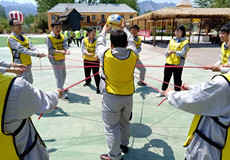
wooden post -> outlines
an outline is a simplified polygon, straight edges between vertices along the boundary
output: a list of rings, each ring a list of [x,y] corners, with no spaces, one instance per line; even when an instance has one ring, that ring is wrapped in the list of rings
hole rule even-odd
[[[146,18],[144,21],[144,30],[146,30]],[[144,37],[144,44],[145,42],[145,35]]]
[[[156,27],[157,21],[156,17],[154,23],[153,34],[154,38],[153,42],[154,48],[156,44]]]
[[[162,27],[161,34],[161,41],[162,41],[163,29],[163,20],[162,18],[161,25],[161,29]]]
[[[190,40],[192,29],[192,17],[190,20],[190,25],[189,38],[189,42],[190,44]]]
[[[199,31],[198,42],[196,43],[199,43],[200,39],[201,32],[202,28],[202,22],[203,18],[201,18],[200,28]]]
[[[172,31],[172,39],[173,39],[174,27],[175,18],[173,18],[173,22]]]

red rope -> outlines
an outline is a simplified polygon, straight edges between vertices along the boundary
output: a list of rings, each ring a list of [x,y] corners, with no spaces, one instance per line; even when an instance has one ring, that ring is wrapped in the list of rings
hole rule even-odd
[[[171,68],[197,68],[208,69],[208,67],[203,66],[199,67],[201,66],[175,66],[167,65],[163,66],[157,65],[138,65],[140,64],[136,65],[136,67],[156,67]]]
[[[143,59],[141,59],[141,61],[148,60],[152,58],[155,58],[159,56],[163,56],[161,55],[157,55],[155,56],[150,57]],[[140,61],[139,59],[138,61]]]
[[[99,67],[101,66],[62,66],[53,68],[54,67],[50,66],[48,67],[53,67],[51,68],[43,68],[43,70],[47,70],[60,69],[67,69],[80,68],[93,68],[96,67],[94,68]],[[36,71],[41,69],[26,69],[28,70],[24,70],[27,71]]]
[[[93,75],[86,78],[68,87],[62,90],[63,92],[75,86],[88,79],[96,75],[101,73],[103,71],[99,71],[101,72],[98,72],[94,74]],[[39,121],[42,116],[42,113],[41,113],[38,119]],[[54,108],[57,109],[57,107]]]
[[[157,105],[159,106],[166,100],[168,99],[166,98],[165,98]]]
[[[81,60],[69,59],[71,58],[66,58],[55,56],[48,55],[48,57],[56,58],[70,60],[80,62],[85,62]],[[94,62],[89,61],[86,62],[88,63],[95,64],[99,64]],[[100,61],[98,60],[93,60],[96,61]]]
[[[148,76],[135,72],[133,73],[135,73],[143,76],[154,80],[159,81],[163,83],[165,83],[179,88],[184,89],[180,86],[179,86],[166,82],[152,77]],[[145,83],[145,82],[144,81],[144,83]]]
[[[145,82],[139,78],[135,76],[134,77],[138,79],[142,82],[149,86],[155,90],[161,93],[162,94],[164,93],[159,90],[155,88],[149,84]],[[165,98],[165,99],[161,101],[158,105],[159,106],[168,98]]]
[[[63,92],[75,86],[88,79],[96,75],[101,73],[103,71],[99,71],[101,72],[98,72],[80,81],[62,90]]]

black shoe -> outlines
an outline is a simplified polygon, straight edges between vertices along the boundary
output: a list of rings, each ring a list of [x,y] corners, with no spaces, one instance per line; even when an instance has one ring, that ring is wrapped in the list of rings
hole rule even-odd
[[[120,148],[123,153],[127,153],[128,151],[128,147],[126,146],[120,145]]]
[[[100,89],[98,87],[96,93],[99,94],[100,94]]]
[[[101,160],[111,160],[113,159],[109,158],[108,154],[103,154],[101,155],[100,156]],[[124,158],[119,159],[122,160],[124,160]]]
[[[129,120],[130,122],[132,119],[132,112],[131,112]]]
[[[84,86],[90,86],[92,84],[90,83],[86,83],[82,86],[86,87]]]
[[[141,81],[139,81],[136,83],[140,86],[145,86],[146,84]]]

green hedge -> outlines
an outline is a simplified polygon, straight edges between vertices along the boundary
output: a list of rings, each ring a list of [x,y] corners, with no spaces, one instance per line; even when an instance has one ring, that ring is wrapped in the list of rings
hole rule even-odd
[[[32,44],[35,45],[41,44],[45,44],[45,38],[40,38],[28,37]],[[7,38],[9,37],[0,37],[0,47],[8,47],[7,42]]]

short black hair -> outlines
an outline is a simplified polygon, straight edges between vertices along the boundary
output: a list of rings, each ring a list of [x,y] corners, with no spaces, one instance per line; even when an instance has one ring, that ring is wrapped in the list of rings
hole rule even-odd
[[[111,42],[114,46],[115,47],[126,47],[127,45],[127,41],[128,43],[127,38],[127,34],[122,30],[116,30],[112,32],[110,38]]]
[[[229,22],[221,27],[220,31],[225,32],[229,34],[230,30],[230,20]]]
[[[96,28],[94,27],[92,28],[88,28],[86,29],[87,31],[88,36],[90,32],[95,31]]]
[[[186,35],[186,31],[184,26],[182,25],[176,27],[175,32],[177,30],[181,30],[182,32],[182,37],[185,37]]]
[[[13,23],[15,19],[16,20],[18,19],[15,18],[13,18],[9,20],[9,24],[10,26],[15,24]]]
[[[55,21],[57,22],[53,22],[51,25],[52,29],[54,26],[61,25],[61,22],[59,21]]]
[[[136,28],[139,32],[139,26],[138,25],[133,25],[130,29]]]

